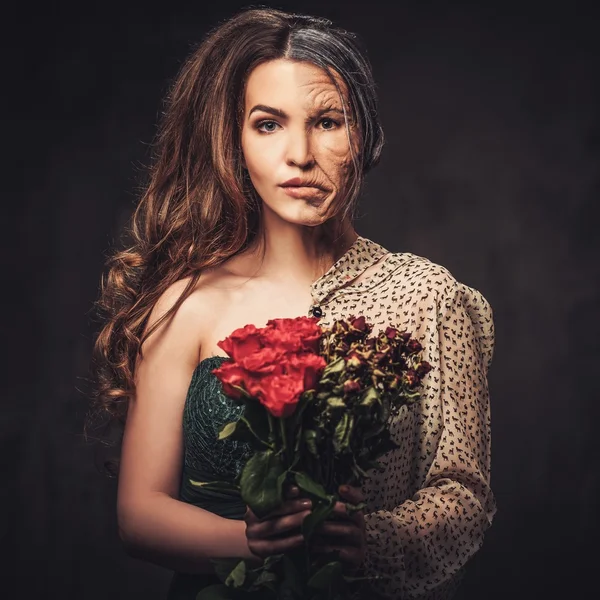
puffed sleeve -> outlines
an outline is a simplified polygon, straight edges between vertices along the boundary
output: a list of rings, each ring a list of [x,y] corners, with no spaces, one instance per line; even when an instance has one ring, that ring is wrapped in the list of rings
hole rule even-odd
[[[461,579],[468,561],[482,545],[484,534],[491,524],[496,511],[495,499],[490,487],[490,413],[487,374],[492,358],[494,343],[494,326],[491,306],[480,292],[457,281],[443,268],[444,280],[439,287],[415,302],[412,313],[428,315],[420,320],[424,325],[417,328],[424,350],[423,357],[435,367],[423,380],[422,400],[411,407],[405,407],[411,419],[403,447],[388,454],[384,474],[377,474],[374,484],[381,490],[389,489],[398,476],[409,482],[410,495],[397,505],[366,513],[367,554],[364,566],[367,575],[381,575],[385,578],[371,584],[371,589],[387,599],[416,598],[439,600],[450,597]],[[368,493],[374,494],[372,484]]]

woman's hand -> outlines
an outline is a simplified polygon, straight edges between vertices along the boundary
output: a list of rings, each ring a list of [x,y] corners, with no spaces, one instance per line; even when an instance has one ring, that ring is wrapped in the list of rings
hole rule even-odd
[[[284,495],[286,499],[280,507],[262,519],[258,518],[248,506],[244,518],[246,525],[246,535],[249,549],[256,556],[263,560],[267,557],[276,554],[280,554],[304,544],[304,537],[301,533],[300,529],[303,519],[310,513],[311,503],[310,499],[299,497],[299,490],[297,486],[291,486]]]
[[[366,552],[366,540],[364,514],[362,509],[349,515],[344,502],[336,502],[333,514],[316,529],[314,534],[310,541],[310,548],[312,552],[325,553],[336,551],[340,552],[339,558],[344,565],[352,571],[358,569],[364,561]],[[340,495],[342,499],[352,504],[357,504],[365,500],[360,488],[349,486],[340,486]]]

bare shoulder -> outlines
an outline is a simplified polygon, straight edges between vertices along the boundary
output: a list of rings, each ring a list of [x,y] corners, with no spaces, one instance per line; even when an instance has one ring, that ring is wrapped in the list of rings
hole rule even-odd
[[[143,346],[144,356],[155,353],[173,356],[173,352],[192,367],[199,361],[203,335],[211,325],[209,316],[216,306],[222,305],[226,298],[225,289],[220,284],[228,277],[219,270],[203,272],[191,291],[183,300],[175,312],[168,318],[163,320],[146,339]],[[186,277],[170,285],[157,300],[148,319],[145,330],[147,331],[172,309],[185,292],[192,277]]]

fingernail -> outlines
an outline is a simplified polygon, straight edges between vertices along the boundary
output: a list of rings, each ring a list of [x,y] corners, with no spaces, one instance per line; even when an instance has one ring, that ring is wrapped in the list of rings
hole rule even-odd
[[[349,487],[347,485],[343,485],[339,487],[340,492],[345,493],[349,491]]]

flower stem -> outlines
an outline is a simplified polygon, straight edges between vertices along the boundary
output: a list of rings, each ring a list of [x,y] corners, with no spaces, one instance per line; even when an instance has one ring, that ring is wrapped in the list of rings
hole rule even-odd
[[[267,414],[269,426],[269,441],[272,445],[274,442],[274,430],[273,417],[270,412],[270,411],[267,410]]]
[[[285,460],[285,467],[287,468],[289,467],[287,441],[285,424],[283,416],[282,418],[279,418],[280,430],[282,441],[284,458]]]

